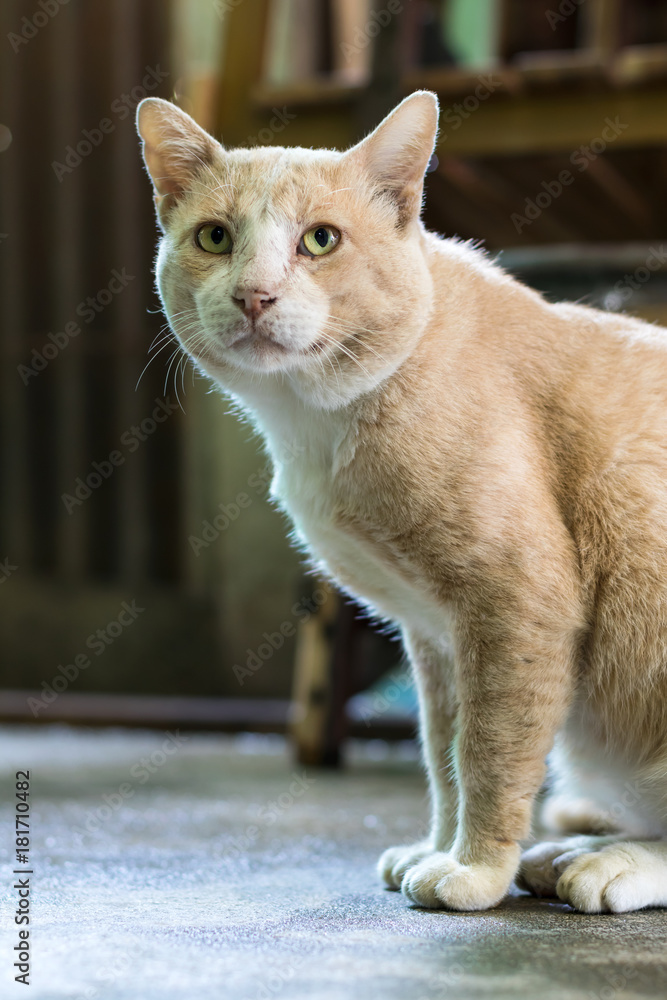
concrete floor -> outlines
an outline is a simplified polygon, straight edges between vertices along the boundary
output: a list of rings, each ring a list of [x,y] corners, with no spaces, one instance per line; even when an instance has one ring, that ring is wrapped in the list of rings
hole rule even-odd
[[[280,738],[191,735],[180,744],[166,743],[167,734],[79,731],[58,727],[33,730],[8,727],[0,731],[2,906],[0,991],[3,998],[133,1000],[274,1000],[434,1000],[438,998],[564,998],[610,1000],[667,995],[666,911],[615,916],[583,916],[558,903],[516,896],[494,911],[470,915],[419,911],[379,885],[373,867],[382,848],[418,837],[426,814],[424,784],[412,745],[369,744],[353,746],[347,771],[339,773],[306,772],[293,766]],[[32,982],[29,992],[13,981],[14,910],[13,781],[17,768],[31,768],[33,817]]]

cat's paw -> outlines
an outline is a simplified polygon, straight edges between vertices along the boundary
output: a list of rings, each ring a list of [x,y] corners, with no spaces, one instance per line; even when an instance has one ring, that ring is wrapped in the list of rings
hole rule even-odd
[[[590,842],[592,838],[583,837],[553,842],[542,842],[534,845],[522,853],[519,871],[514,879],[519,888],[524,889],[539,897],[557,897],[556,887],[560,877],[568,865],[577,857],[583,853],[594,849]]]
[[[390,888],[400,889],[404,876],[408,870],[434,851],[433,845],[431,841],[426,840],[415,844],[398,846],[387,849],[380,857],[377,868],[381,878]]]
[[[655,858],[650,847],[631,843],[622,843],[608,846],[594,853],[586,853],[573,858],[557,882],[557,893],[560,899],[581,912],[590,913],[621,913],[637,910],[649,905],[665,905],[667,901],[667,871],[664,859]]]
[[[407,871],[401,886],[402,892],[412,902],[425,908],[443,908],[462,911],[484,910],[497,905],[508,892],[516,865],[516,855],[510,865],[504,864],[493,866],[486,864],[462,864],[449,853],[437,852],[428,856]]]

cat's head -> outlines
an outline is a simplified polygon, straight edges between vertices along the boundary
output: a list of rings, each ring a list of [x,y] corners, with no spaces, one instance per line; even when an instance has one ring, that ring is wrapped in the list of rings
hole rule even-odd
[[[159,223],[163,232],[157,262],[158,288],[173,331],[201,368],[243,399],[245,386],[289,384],[298,395],[329,408],[371,389],[401,364],[428,322],[432,298],[424,231],[420,221],[424,174],[433,150],[437,126],[437,99],[430,92],[417,92],[402,102],[371,135],[346,152],[293,148],[225,149],[174,104],[152,97],[139,104],[137,120],[145,162],[153,183]]]

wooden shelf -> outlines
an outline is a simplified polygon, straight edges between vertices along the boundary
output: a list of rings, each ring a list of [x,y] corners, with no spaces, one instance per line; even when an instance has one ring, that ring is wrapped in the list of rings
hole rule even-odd
[[[259,83],[252,88],[251,99],[255,106],[263,110],[281,106],[296,107],[327,106],[335,104],[347,104],[355,102],[363,90],[363,85],[343,82],[334,75],[327,77],[322,77],[299,81],[284,86],[274,86],[264,83]]]
[[[602,133],[607,119],[628,125],[609,143],[613,148],[667,145],[667,84],[648,90],[609,91],[580,94],[544,92],[517,95],[513,100],[497,100],[496,95],[481,104],[465,121],[465,127],[454,130],[441,129],[438,155],[515,155],[570,151],[591,142]],[[412,77],[411,84],[418,82],[418,77]]]

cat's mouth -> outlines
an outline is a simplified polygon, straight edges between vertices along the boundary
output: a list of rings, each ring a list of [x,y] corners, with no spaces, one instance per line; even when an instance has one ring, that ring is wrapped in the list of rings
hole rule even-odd
[[[242,328],[230,339],[224,340],[224,352],[240,366],[251,369],[269,371],[283,367],[288,359],[299,353],[276,337],[272,332],[254,326],[250,328]]]
[[[280,352],[284,352],[288,350],[282,343],[269,334],[253,330],[248,331],[243,331],[226,345],[228,349],[237,350],[242,350],[250,348],[254,351],[263,352],[270,350],[276,350]]]
[[[244,369],[267,372],[302,366],[306,360],[325,351],[328,346],[328,339],[317,340],[308,344],[298,343],[286,343],[276,335],[274,331],[257,324],[245,325],[233,332],[219,333],[213,336],[213,353],[221,355],[220,360],[224,362],[230,362]]]

